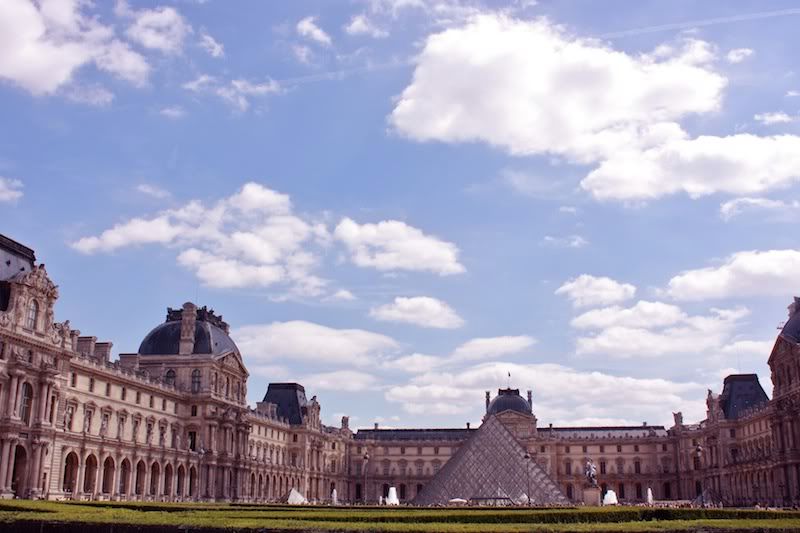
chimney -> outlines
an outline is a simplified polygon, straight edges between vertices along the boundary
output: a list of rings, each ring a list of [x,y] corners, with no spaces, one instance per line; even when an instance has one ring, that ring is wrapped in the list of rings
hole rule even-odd
[[[341,423],[341,429],[349,430],[349,416],[342,416]]]
[[[642,425],[644,426],[642,427],[646,427],[647,426],[647,422],[645,420]]]
[[[490,391],[485,391],[485,398],[486,410],[488,413],[488,410],[490,402]]]
[[[95,348],[97,337],[91,336],[79,336],[77,344],[77,351],[84,356],[88,358],[94,358],[95,354]]]
[[[530,407],[532,413],[532,406],[533,408],[532,401],[532,390],[528,390],[527,393],[527,400]]]
[[[193,353],[195,340],[195,325],[197,317],[197,309],[195,305],[190,302],[184,303],[181,315],[181,323],[180,336],[179,355],[190,355]]]
[[[375,422],[374,425],[374,429],[377,430],[378,430],[379,426],[378,422]]]
[[[789,318],[790,318],[799,311],[800,311],[800,297],[795,296],[792,303],[788,306],[788,314]]]
[[[101,362],[109,362],[113,344],[112,342],[99,342],[95,344],[94,354],[96,359]]]

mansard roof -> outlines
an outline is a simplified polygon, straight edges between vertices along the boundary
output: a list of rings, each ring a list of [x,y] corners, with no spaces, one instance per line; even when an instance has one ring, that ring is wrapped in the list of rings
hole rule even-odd
[[[751,409],[762,405],[768,403],[769,399],[762,387],[756,374],[736,374],[725,377],[723,390],[720,396],[720,403],[726,419],[732,420],[740,418],[744,412]]]
[[[359,429],[353,437],[357,440],[405,441],[461,441],[466,439],[477,430],[473,429],[460,428],[458,429]]]
[[[281,418],[286,418],[291,425],[298,425],[302,424],[308,403],[305,394],[305,390],[303,386],[297,383],[269,383],[267,392],[264,397],[263,401],[269,403],[277,404],[277,415]]]
[[[238,354],[239,350],[227,331],[227,324],[207,308],[197,308],[197,318],[195,324],[195,329],[193,355],[208,354],[217,356],[232,352]],[[166,321],[149,332],[142,342],[137,352],[141,355],[179,355],[181,328],[181,311],[168,308]]]
[[[566,504],[568,501],[542,467],[526,456],[526,451],[494,414],[490,415],[483,423],[445,464],[441,469],[413,500],[416,505],[442,505],[455,498],[461,498],[474,501],[498,500],[516,503],[527,503],[528,495],[532,503],[539,505]]]

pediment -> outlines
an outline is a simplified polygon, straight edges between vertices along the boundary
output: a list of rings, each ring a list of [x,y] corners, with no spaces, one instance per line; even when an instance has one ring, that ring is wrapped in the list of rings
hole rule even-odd
[[[217,357],[217,363],[224,368],[249,377],[249,373],[239,355],[235,352],[230,352]]]

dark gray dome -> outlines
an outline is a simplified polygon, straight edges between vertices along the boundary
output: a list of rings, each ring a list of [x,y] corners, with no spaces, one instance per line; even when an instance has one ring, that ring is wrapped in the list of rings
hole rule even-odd
[[[788,338],[790,340],[794,342],[800,342],[800,312],[795,312],[788,320],[785,324],[782,330],[781,334]]]
[[[137,352],[141,355],[178,355],[179,351],[181,320],[167,321],[153,329],[143,340]],[[220,355],[231,352],[238,352],[238,348],[226,332],[218,326],[198,319],[195,324],[195,342],[192,354],[203,354]]]
[[[527,414],[531,414],[532,410],[528,401],[521,396],[518,389],[509,389],[499,389],[498,394],[489,404],[487,410],[487,414],[497,414],[509,410]]]

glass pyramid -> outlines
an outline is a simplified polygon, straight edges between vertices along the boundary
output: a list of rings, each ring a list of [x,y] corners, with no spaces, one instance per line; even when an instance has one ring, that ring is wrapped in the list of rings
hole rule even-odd
[[[464,499],[472,504],[499,505],[527,505],[529,493],[531,505],[565,505],[569,503],[556,484],[534,460],[524,458],[526,451],[521,445],[495,416],[490,416],[481,426],[459,449],[417,496],[412,503],[423,506],[444,505],[456,498]]]

